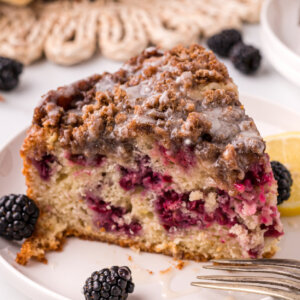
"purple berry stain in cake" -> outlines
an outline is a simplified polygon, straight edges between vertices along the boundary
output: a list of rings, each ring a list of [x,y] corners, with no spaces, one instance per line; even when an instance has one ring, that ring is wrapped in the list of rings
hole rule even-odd
[[[120,166],[119,170],[121,174],[120,185],[125,191],[131,191],[138,187],[154,191],[157,195],[155,202],[155,209],[161,224],[170,234],[179,230],[195,227],[200,229],[204,229],[216,224],[230,228],[236,224],[245,225],[241,216],[248,217],[256,214],[260,216],[261,229],[265,231],[263,236],[276,238],[284,234],[279,225],[277,229],[278,212],[276,206],[265,206],[266,199],[265,194],[273,183],[274,179],[272,172],[265,172],[265,164],[256,164],[251,166],[247,172],[244,179],[235,183],[234,186],[237,192],[235,196],[230,196],[226,191],[217,189],[215,193],[217,207],[212,211],[208,212],[205,208],[205,203],[203,199],[189,200],[191,192],[181,193],[177,193],[172,187],[172,177],[168,175],[163,175],[152,170],[149,165],[149,158],[145,157],[137,161],[137,169],[130,169]],[[193,165],[193,160],[188,156],[180,154],[177,163],[181,161],[181,166],[188,167]],[[259,256],[262,249],[249,249],[249,256],[254,258]]]
[[[196,226],[202,229],[210,227],[212,224],[217,223],[221,225],[230,227],[238,223],[237,217],[235,216],[230,208],[230,197],[221,192],[218,196],[219,207],[217,207],[214,211],[210,213],[205,210],[205,203],[202,199],[190,201],[189,199],[190,193],[184,193],[180,194],[172,190],[165,190],[159,194],[155,204],[155,207],[160,219],[161,223],[167,231],[172,232],[178,229],[185,229],[194,226]]]
[[[162,157],[165,165],[172,163],[179,165],[183,168],[187,169],[196,165],[196,160],[193,147],[191,146],[185,146],[177,150],[172,151],[167,149],[161,145],[158,146],[158,151]]]
[[[121,174],[121,178],[119,182],[120,186],[125,190],[128,191],[132,190],[137,187],[142,187],[146,189],[155,190],[160,190],[166,185],[171,184],[172,180],[171,176],[162,174],[155,172],[147,165],[149,161],[149,157],[144,157],[138,161],[137,165],[138,165],[137,169],[131,169],[125,168],[121,165],[119,168]]]
[[[69,152],[66,152],[65,154],[65,158],[68,159],[71,164],[73,164],[85,167],[100,167],[102,164],[105,158],[105,156],[103,155],[97,154],[92,157],[87,157],[82,154],[73,154]]]
[[[132,236],[138,234],[142,227],[137,220],[132,220],[129,224],[125,222],[124,217],[128,212],[124,207],[120,207],[114,206],[109,203],[102,200],[101,198],[94,195],[90,192],[87,192],[85,198],[86,198],[88,207],[93,210],[96,214],[95,215],[95,223],[99,228],[103,228],[109,232],[120,232],[125,233]]]
[[[55,162],[55,160],[56,160],[54,156],[50,154],[49,154],[42,156],[43,157],[39,160],[37,160],[33,158],[29,158],[29,159],[33,165],[37,170],[39,174],[40,178],[46,181],[49,180],[50,176],[52,175],[52,171],[51,164]]]
[[[278,216],[278,211],[276,206],[265,206],[266,199],[265,194],[265,186],[270,186],[274,183],[274,178],[272,172],[265,172],[264,166],[261,164],[254,164],[249,170],[246,174],[244,180],[235,184],[236,189],[241,193],[235,198],[242,200],[245,207],[247,204],[247,209],[255,207],[252,214],[250,210],[249,216],[253,214],[258,210],[260,213],[261,230],[262,229],[266,230],[264,234],[267,237],[278,237],[283,235],[283,232],[276,229],[277,226],[276,219]]]
[[[265,206],[265,188],[272,185],[274,179],[271,172],[265,172],[264,164],[256,164],[250,167],[243,180],[236,182],[234,186],[238,193],[234,196],[230,196],[226,191],[220,190],[216,190],[216,199],[217,207],[211,212],[207,212],[205,208],[205,202],[201,199],[190,201],[190,192],[182,193],[178,193],[171,188],[172,177],[155,172],[149,167],[149,158],[145,157],[137,162],[137,169],[128,169],[121,166],[119,169],[121,174],[120,185],[124,190],[129,191],[139,187],[156,192],[157,196],[155,203],[155,208],[162,225],[169,233],[194,226],[203,229],[216,224],[230,228],[236,224],[244,224],[240,215],[249,216],[259,213],[261,220],[261,229],[266,229],[264,236],[278,237],[284,234],[276,229],[276,218],[278,214],[276,207],[269,206]],[[253,249],[251,253],[251,257],[260,251]],[[185,163],[193,160],[184,159]]]

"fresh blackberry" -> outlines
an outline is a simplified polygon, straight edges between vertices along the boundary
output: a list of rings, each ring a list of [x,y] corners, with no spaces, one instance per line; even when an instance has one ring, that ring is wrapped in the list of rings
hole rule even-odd
[[[34,230],[35,225],[39,215],[39,210],[34,201],[29,198],[25,195],[19,194],[21,195],[10,194],[0,198],[0,235],[8,239],[19,240],[30,237]]]
[[[242,37],[240,32],[238,30],[234,29],[226,29],[228,30],[224,30],[219,33],[212,36],[207,40],[207,43],[210,49],[217,54],[224,57],[228,57],[231,49],[234,45],[242,41]]]
[[[243,73],[248,74],[254,73],[259,68],[261,61],[262,58],[259,50],[256,48],[250,45],[245,45],[245,44],[241,42],[235,45],[234,45],[230,52],[230,58],[236,68]]]
[[[293,181],[291,175],[289,171],[284,165],[277,161],[271,161],[271,165],[275,179],[276,179],[278,186],[278,192],[277,203],[278,205],[289,198],[290,196],[290,190],[293,183]]]
[[[17,86],[19,81],[19,76],[22,72],[23,68],[23,64],[15,60],[0,56],[0,90],[4,90],[7,91],[11,90]]]
[[[123,300],[127,299],[129,293],[132,293],[134,290],[134,284],[132,281],[131,273],[130,269],[126,266],[120,267],[114,266],[109,269],[106,268],[99,271],[93,272],[89,278],[87,279],[83,288],[84,294],[86,300]]]

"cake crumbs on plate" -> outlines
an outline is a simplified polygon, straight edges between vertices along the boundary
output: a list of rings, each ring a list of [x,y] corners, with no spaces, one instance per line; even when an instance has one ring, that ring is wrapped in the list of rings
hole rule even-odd
[[[170,270],[171,272],[173,268],[171,265],[169,268],[159,271],[159,273],[163,275],[164,274],[166,274],[170,272]]]
[[[174,262],[173,266],[174,265],[176,269],[181,270],[189,263],[181,260],[175,259],[174,258]]]

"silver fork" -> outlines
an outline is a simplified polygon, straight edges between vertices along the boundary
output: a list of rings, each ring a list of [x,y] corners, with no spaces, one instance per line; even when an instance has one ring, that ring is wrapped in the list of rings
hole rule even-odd
[[[202,268],[207,269],[229,271],[233,271],[255,273],[269,273],[283,276],[286,278],[280,277],[252,276],[228,276],[224,275],[202,276],[196,277],[199,281],[190,283],[194,286],[200,287],[235,291],[253,293],[275,297],[288,300],[300,300],[300,261],[287,259],[259,259],[253,260],[249,259],[241,260],[212,260],[213,265],[207,265]]]

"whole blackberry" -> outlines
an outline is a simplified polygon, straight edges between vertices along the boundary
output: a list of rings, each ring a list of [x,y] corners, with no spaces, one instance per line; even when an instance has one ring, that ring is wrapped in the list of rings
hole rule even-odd
[[[34,230],[35,225],[39,215],[39,210],[34,201],[29,198],[25,195],[20,195],[10,194],[0,198],[0,235],[8,239],[19,240],[30,237]]]
[[[219,33],[212,36],[207,40],[207,43],[210,49],[217,54],[224,57],[228,57],[231,49],[235,44],[242,41],[242,37],[240,32],[238,30],[234,29],[227,29],[229,30],[224,30]]]
[[[284,165],[277,161],[271,161],[271,165],[275,179],[276,179],[278,186],[278,190],[277,203],[278,205],[289,198],[290,196],[290,190],[293,183],[293,181],[291,175],[289,171]]]
[[[84,294],[86,300],[123,300],[127,299],[129,293],[132,293],[134,290],[134,284],[132,281],[131,273],[130,269],[126,266],[120,267],[114,266],[109,269],[106,268],[99,271],[93,272],[89,278],[87,279],[83,288]]]
[[[22,72],[23,68],[23,64],[15,60],[0,56],[0,90],[4,90],[7,91],[11,90],[17,86],[19,81],[19,76]]]
[[[236,68],[243,73],[248,74],[254,73],[259,68],[261,61],[262,58],[260,52],[257,48],[254,47],[249,45],[245,45],[245,44],[241,42],[235,45],[234,45],[230,52],[230,58]]]

